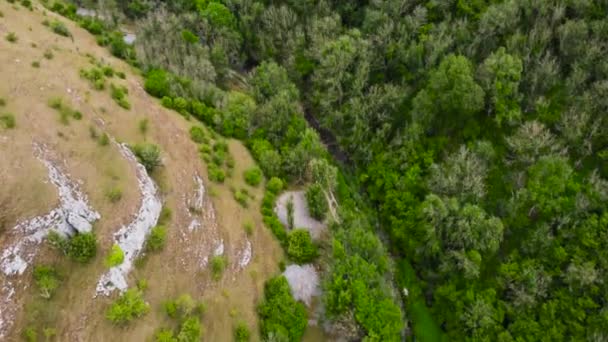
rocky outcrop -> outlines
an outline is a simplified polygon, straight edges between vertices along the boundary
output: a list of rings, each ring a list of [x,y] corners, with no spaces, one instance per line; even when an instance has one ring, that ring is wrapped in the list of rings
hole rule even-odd
[[[146,238],[152,229],[157,223],[162,208],[162,204],[157,187],[148,174],[144,166],[138,162],[132,151],[124,144],[119,144],[118,146],[123,157],[134,164],[136,168],[136,174],[138,181],[138,185],[141,195],[141,205],[134,219],[127,225],[122,227],[119,231],[115,233],[115,242],[121,249],[124,253],[124,260],[120,265],[113,267],[99,279],[96,289],[97,294],[108,295],[115,290],[124,291],[128,288],[127,277],[133,266],[134,262],[144,246]]]
[[[59,206],[47,214],[22,221],[11,230],[7,231],[10,243],[4,250],[0,257],[0,270],[3,274],[0,292],[0,337],[1,339],[12,319],[16,309],[13,300],[16,283],[21,282],[17,277],[25,272],[34,259],[38,251],[37,245],[53,230],[65,236],[70,236],[76,233],[82,233],[91,232],[93,223],[100,218],[100,214],[91,207],[85,194],[81,192],[78,183],[51,161],[44,145],[34,145],[34,151],[37,158],[46,166],[50,182],[58,189]]]

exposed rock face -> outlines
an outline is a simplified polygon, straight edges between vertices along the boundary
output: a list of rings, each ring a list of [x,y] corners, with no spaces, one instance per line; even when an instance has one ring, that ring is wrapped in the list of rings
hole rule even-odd
[[[239,261],[238,260],[238,265],[241,269],[245,267],[251,262],[252,256],[252,245],[250,241],[246,240],[244,248],[239,252],[237,256]]]
[[[291,289],[292,294],[295,299],[303,302],[309,306],[313,297],[320,295],[319,282],[319,277],[313,265],[308,264],[306,265],[291,265],[287,267],[283,274],[286,278]]]
[[[52,163],[44,146],[40,145],[34,145],[34,151],[37,157],[47,168],[50,182],[58,189],[59,206],[45,215],[40,216],[21,222],[11,230],[7,231],[8,238],[11,244],[5,248],[0,257],[0,269],[4,276],[0,280],[2,280],[2,288],[0,288],[0,339],[12,321],[15,310],[12,300],[15,290],[15,283],[21,281],[15,277],[23,274],[38,252],[37,245],[48,235],[51,230],[55,230],[65,236],[71,236],[77,232],[82,233],[90,232],[92,228],[92,223],[100,218],[100,214],[90,207],[87,196],[81,192],[77,182],[71,179],[69,174],[63,173],[61,169]]]
[[[65,174],[48,159],[44,147],[35,145],[35,151],[39,159],[48,169],[49,180],[57,188],[60,205],[45,215],[33,218],[22,222],[13,228],[13,234],[22,236],[13,245],[5,249],[0,260],[0,268],[5,275],[21,274],[27,269],[27,264],[31,262],[36,253],[36,249],[28,248],[41,242],[53,228],[64,236],[71,236],[77,233],[87,233],[92,231],[92,223],[100,218],[100,214],[89,206],[87,196],[81,192],[77,183],[70,179],[69,175]]]
[[[139,163],[130,149],[124,144],[119,144],[120,151],[122,155],[136,166],[136,171],[138,182],[138,186],[142,196],[140,208],[134,219],[127,226],[123,226],[119,231],[115,233],[115,241],[120,247],[124,253],[124,259],[123,263],[112,268],[100,278],[96,290],[98,294],[108,295],[112,292],[117,289],[122,292],[128,288],[127,277],[132,267],[135,260],[144,246],[145,240],[151,230],[157,223],[162,207],[162,203],[155,184],[148,174],[144,166]]]

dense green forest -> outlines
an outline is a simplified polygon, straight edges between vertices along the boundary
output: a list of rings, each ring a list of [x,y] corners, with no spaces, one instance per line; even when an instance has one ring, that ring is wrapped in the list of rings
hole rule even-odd
[[[604,341],[608,339],[608,253],[608,121],[608,3],[601,0],[389,0],[385,1],[285,0],[270,1],[236,0],[124,1],[100,0],[79,5],[96,6],[105,20],[85,19],[81,23],[117,56],[126,59],[145,71],[147,91],[169,107],[201,119],[225,135],[245,140],[267,177],[280,177],[293,184],[312,182],[337,195],[342,217],[334,226],[324,283],[324,302],[327,318],[335,323],[336,333],[351,339],[399,340],[410,327],[421,340],[439,338],[425,328],[427,324],[440,328],[447,339],[455,341]],[[137,37],[134,48],[125,44],[111,26],[126,22],[135,24]],[[288,326],[283,335],[297,341],[301,333]],[[55,5],[55,10],[70,16],[76,9]],[[277,336],[272,325],[264,325],[264,336]],[[337,161],[341,171],[336,175],[328,161]],[[334,155],[331,159],[321,140]]]

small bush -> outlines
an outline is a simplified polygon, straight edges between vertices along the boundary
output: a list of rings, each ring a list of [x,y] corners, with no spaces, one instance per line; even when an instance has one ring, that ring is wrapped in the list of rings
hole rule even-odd
[[[250,236],[253,234],[254,228],[254,223],[249,221],[243,224],[243,227],[247,235]]]
[[[107,256],[106,261],[106,266],[109,267],[114,267],[119,265],[123,263],[124,261],[124,253],[120,246],[116,244],[114,244],[111,249],[110,254]]]
[[[34,267],[33,274],[34,281],[37,287],[40,292],[40,296],[46,299],[50,299],[60,284],[60,277],[58,273],[54,267],[50,266],[41,265]]]
[[[182,294],[176,300],[169,301],[164,304],[164,308],[167,315],[171,318],[177,319],[181,320],[189,316],[193,315],[200,316],[204,313],[205,309],[205,305],[201,302],[197,303],[190,295],[186,294]]]
[[[57,109],[55,110],[61,109],[63,105],[63,101],[61,98],[57,97],[49,99],[48,104],[52,109]]]
[[[284,185],[283,181],[280,179],[276,177],[272,177],[267,183],[266,185],[266,189],[272,193],[276,195],[277,194],[283,189]]]
[[[227,259],[225,256],[221,255],[216,255],[218,256],[214,256],[211,260],[211,269],[213,277],[215,280],[219,280],[221,277],[227,265]]]
[[[108,134],[104,132],[100,137],[99,139],[99,143],[101,146],[105,146],[109,145],[110,140]]]
[[[50,60],[52,60],[54,57],[54,55],[52,51],[50,50],[46,50],[43,55],[45,59]]]
[[[106,312],[106,318],[116,325],[125,325],[138,318],[146,314],[149,310],[149,305],[144,301],[142,291],[135,289],[129,289],[114,302]]]
[[[208,171],[209,179],[214,182],[221,183],[225,182],[226,175],[224,170],[213,164],[209,164],[208,167]]]
[[[196,143],[204,143],[206,140],[205,133],[203,128],[199,126],[192,126],[189,132],[191,139]]]
[[[31,66],[35,68],[39,68],[40,66],[40,62],[36,61],[32,62]]]
[[[128,93],[128,89],[126,87],[122,86],[116,86],[113,84],[111,84],[111,96],[119,106],[125,109],[130,110],[131,106],[126,97]]]
[[[313,243],[311,238],[309,232],[303,229],[295,229],[289,234],[288,239],[287,255],[295,262],[302,264],[307,263],[312,261],[316,258],[317,254],[317,248]]]
[[[169,95],[170,87],[170,82],[169,78],[167,74],[164,70],[160,70],[156,69],[151,71],[147,73],[144,88],[149,94],[158,98],[162,98]]]
[[[97,252],[97,244],[95,235],[92,233],[78,233],[70,238],[64,237],[55,231],[51,231],[47,236],[47,240],[51,246],[61,251],[75,261],[83,263],[87,263],[95,257]]]
[[[167,96],[163,96],[161,100],[161,105],[166,108],[169,109],[173,109],[173,100],[172,98]]]
[[[261,183],[262,177],[262,172],[259,168],[255,167],[249,169],[244,172],[244,177],[245,181],[248,185],[256,187]]]
[[[200,341],[202,333],[202,328],[199,319],[194,317],[190,317],[183,322],[180,328],[180,330],[177,336],[177,341],[184,342],[196,342]]]
[[[248,326],[244,322],[240,322],[236,327],[234,333],[234,338],[235,342],[246,342],[250,340],[251,334]]]
[[[181,113],[187,112],[188,110],[188,101],[185,99],[181,97],[177,97],[173,99],[173,109]]]
[[[71,33],[70,32],[63,22],[57,20],[53,20],[50,24],[49,26],[53,32],[59,35],[66,37],[71,37]]]
[[[138,144],[131,147],[131,149],[141,163],[145,167],[148,172],[152,172],[158,167],[162,165],[160,153],[160,148],[156,145],[148,143]]]
[[[161,225],[158,225],[152,228],[150,233],[146,240],[145,250],[153,252],[162,250],[164,248],[166,241],[167,230],[165,226]]]
[[[122,199],[122,194],[123,194],[121,189],[117,187],[112,187],[106,191],[106,196],[111,203],[116,203]]]
[[[157,342],[176,342],[177,340],[174,336],[172,331],[169,329],[163,328],[156,332],[156,333],[154,337],[154,341]]]
[[[16,127],[16,120],[14,115],[10,113],[6,113],[1,115],[0,116],[0,124],[6,129],[12,129]]]
[[[307,188],[305,195],[308,208],[310,215],[314,218],[321,221],[324,219],[328,210],[328,206],[327,201],[321,186],[318,184],[312,184]]]
[[[19,40],[18,39],[17,35],[13,32],[9,32],[5,37],[8,42],[15,43]]]
[[[248,195],[244,192],[242,190],[238,190],[234,192],[234,198],[242,207],[247,208],[248,206]]]
[[[148,119],[143,119],[139,121],[138,127],[141,134],[145,136],[147,134],[149,126],[149,122]]]
[[[6,106],[6,100],[4,98],[0,98],[0,107],[2,107]]]
[[[158,220],[158,225],[164,225],[170,222],[172,218],[172,212],[171,208],[167,207],[168,206],[163,206]]]
[[[27,342],[37,342],[38,340],[38,334],[35,328],[31,326],[29,326],[25,328],[22,334],[23,335],[23,339]]]
[[[77,234],[70,239],[69,242],[67,253],[71,258],[81,263],[87,263],[91,261],[96,255],[97,251],[97,244],[95,235],[92,233],[84,233],[80,234]]]

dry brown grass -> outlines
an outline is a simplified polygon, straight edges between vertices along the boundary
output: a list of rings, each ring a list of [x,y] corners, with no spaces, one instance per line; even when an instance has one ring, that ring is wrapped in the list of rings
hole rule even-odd
[[[164,301],[184,293],[207,302],[207,313],[203,321],[206,341],[226,341],[232,339],[233,326],[239,321],[246,321],[253,331],[257,331],[256,303],[262,294],[264,280],[278,272],[277,262],[282,258],[282,251],[268,230],[263,227],[259,210],[263,190],[248,188],[255,198],[247,210],[234,201],[229,187],[246,187],[240,175],[254,164],[245,147],[237,141],[229,141],[230,151],[236,161],[234,176],[223,185],[213,185],[207,180],[206,169],[187,133],[191,124],[178,115],[163,108],[143,91],[141,79],[124,63],[111,57],[107,51],[97,45],[93,36],[64,19],[75,41],[56,36],[42,25],[41,11],[16,11],[6,2],[0,2],[0,10],[6,15],[0,22],[0,32],[8,27],[20,37],[18,45],[0,41],[0,72],[11,77],[9,82],[0,82],[0,96],[8,100],[8,109],[16,115],[19,126],[9,132],[0,132],[0,162],[0,174],[3,181],[0,185],[0,192],[11,194],[8,204],[0,204],[8,207],[10,226],[16,221],[44,213],[57,204],[57,192],[47,181],[46,170],[33,155],[32,142],[44,142],[55,153],[54,160],[70,172],[71,177],[82,181],[82,190],[88,194],[91,204],[103,217],[94,226],[100,243],[98,257],[88,266],[75,265],[59,257],[55,251],[44,248],[39,252],[39,260],[58,263],[65,274],[64,282],[51,302],[44,304],[28,290],[19,289],[15,296],[15,305],[22,308],[8,339],[18,339],[23,328],[34,323],[39,328],[52,327],[56,329],[58,340],[81,341],[148,341],[156,329],[169,324],[160,308]],[[152,308],[151,312],[128,329],[116,329],[105,320],[104,313],[110,299],[92,298],[97,280],[105,269],[103,259],[113,244],[113,233],[130,221],[139,204],[139,195],[133,166],[126,162],[112,145],[102,147],[90,137],[89,127],[94,126],[98,132],[106,132],[120,141],[136,143],[145,141],[139,130],[139,123],[143,118],[149,121],[146,141],[158,144],[163,152],[163,170],[154,177],[162,183],[164,201],[173,210],[173,218],[168,227],[167,245],[162,252],[150,256],[144,266],[132,272],[131,285],[138,277],[147,279],[149,287],[144,296]],[[111,98],[109,93],[92,91],[87,81],[80,78],[79,69],[91,66],[85,52],[119,70],[129,71],[125,80],[112,80],[129,88],[130,112],[120,108]],[[209,194],[211,187],[217,195],[211,199],[217,213],[216,222],[204,222],[203,228],[193,233],[186,233],[192,217],[183,198],[194,192],[194,174],[203,176]],[[217,236],[212,238],[224,240],[229,266],[220,281],[212,280],[209,270],[200,268],[199,260],[193,257],[196,251],[211,252],[215,242],[205,229],[212,224],[217,224]],[[46,106],[48,99],[55,96],[63,97],[85,116],[67,126],[59,124],[55,111]],[[237,270],[233,264],[247,237],[242,227],[245,221],[254,221],[255,227],[250,239],[253,246],[253,261],[243,270]],[[123,189],[122,199],[116,205],[107,200],[105,192],[108,184]],[[53,51],[54,59],[42,59],[40,69],[31,68],[28,56],[39,59],[41,51]],[[17,202],[13,193],[21,196]],[[48,19],[56,16],[48,12]],[[0,249],[4,241],[0,235]],[[28,274],[22,277],[29,282]]]

